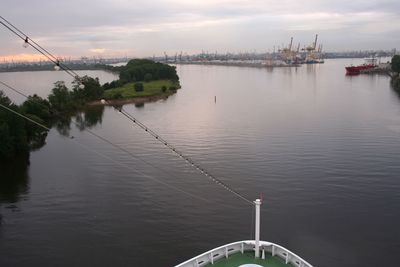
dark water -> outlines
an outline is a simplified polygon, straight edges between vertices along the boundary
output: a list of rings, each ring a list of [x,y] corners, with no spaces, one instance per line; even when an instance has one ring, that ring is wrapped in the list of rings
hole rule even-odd
[[[345,77],[343,66],[356,60],[327,60],[324,65],[272,70],[229,67],[178,66],[182,89],[168,100],[137,107],[127,104],[126,109],[203,166],[252,200],[264,192],[265,200],[262,210],[262,239],[283,245],[316,266],[396,266],[400,247],[400,98],[390,87],[388,78],[381,76]],[[49,133],[46,146],[31,154],[29,168],[7,166],[1,175],[5,182],[0,183],[0,266],[171,266],[224,243],[250,238],[252,230],[252,210],[246,204],[202,177],[111,108],[105,108],[80,116],[87,127],[134,153],[134,158],[94,138],[85,131],[70,127],[75,140],[63,137],[54,129]],[[0,74],[0,78],[20,88],[27,83],[25,73]],[[32,83],[30,90],[47,94],[52,73],[47,73],[41,83]],[[209,201],[198,200],[166,187],[152,179],[165,182]],[[113,79],[113,75],[97,72],[103,76],[103,83]],[[104,158],[91,149],[109,157]]]

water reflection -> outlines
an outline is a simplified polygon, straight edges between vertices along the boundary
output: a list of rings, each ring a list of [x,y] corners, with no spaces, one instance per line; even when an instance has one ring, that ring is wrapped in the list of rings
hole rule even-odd
[[[316,64],[306,64],[305,67],[306,65],[307,74],[314,74],[316,69]]]
[[[392,91],[396,94],[396,95],[399,99],[400,101],[400,88],[396,87],[393,82],[393,81],[390,82]]]
[[[308,75],[306,65],[292,70],[291,74],[280,68],[274,69],[273,76],[262,70],[224,67],[180,66],[183,89],[171,101],[147,104],[145,109],[136,109],[131,105],[126,107],[130,112],[137,111],[136,117],[153,128],[195,160],[249,197],[265,191],[268,203],[264,208],[265,215],[261,221],[264,239],[283,245],[307,259],[315,266],[338,266],[338,255],[341,266],[396,266],[399,243],[399,180],[400,142],[398,132],[399,97],[389,88],[386,76],[372,81],[366,77],[345,78],[344,67],[349,61],[338,60],[315,66],[315,74]],[[26,264],[37,266],[54,265],[65,266],[78,265],[101,266],[118,265],[147,266],[150,257],[154,266],[172,266],[188,258],[225,243],[243,239],[249,236],[251,210],[241,205],[229,194],[198,176],[195,172],[140,130],[132,131],[132,125],[122,116],[110,108],[105,108],[104,113],[85,125],[103,124],[92,130],[97,134],[109,138],[144,159],[175,175],[168,175],[129,157],[100,142],[91,142],[88,135],[82,133],[85,143],[111,158],[121,161],[146,174],[213,201],[214,205],[198,203],[143,177],[141,173],[120,167],[93,153],[87,153],[51,131],[47,140],[49,146],[31,155],[32,164],[29,168],[29,199],[20,205],[11,203],[2,206],[4,226],[0,231],[0,266],[18,266]],[[22,206],[23,212],[7,212],[4,207]],[[66,130],[71,126],[71,134],[77,131],[67,121],[63,124]],[[218,98],[215,106],[214,95]]]
[[[0,164],[0,174],[1,172],[0,181],[0,203],[14,203],[19,201],[21,195],[26,194],[29,188],[29,177],[28,173],[29,167],[29,154],[24,154],[26,155],[21,155],[15,158],[11,161],[2,161]]]
[[[85,108],[86,109],[81,112],[77,113],[75,116],[75,120],[78,124],[78,126],[79,130],[83,131],[87,128],[91,128],[97,125],[102,123],[102,119],[104,111],[104,106],[90,106]]]
[[[21,195],[28,193],[29,186],[29,178],[28,174],[29,166],[29,153],[21,155],[8,161],[4,161],[0,162],[0,171],[1,175],[0,180],[0,203],[14,203],[19,201]],[[70,136],[71,126],[72,121],[75,120],[79,130],[83,131],[87,128],[91,128],[102,123],[102,119],[104,111],[104,106],[93,106],[85,108],[83,111],[78,112],[77,114],[59,117],[53,122],[53,126],[57,131],[60,134],[64,136]],[[47,132],[43,132],[38,138],[35,138],[35,142],[32,146],[32,151],[42,148],[46,143]]]
[[[84,131],[87,128],[92,128],[98,124],[101,124],[104,111],[104,106],[89,106],[84,109],[74,114],[70,114],[65,116],[60,116],[54,121],[53,125],[59,134],[65,136],[70,136],[71,127],[71,123],[74,123],[80,131]]]
[[[137,108],[143,108],[145,104],[144,102],[140,103],[136,103],[135,106]]]
[[[66,116],[62,117],[59,117],[55,122],[53,125],[59,134],[64,136],[68,136],[70,135],[71,125],[71,116]]]

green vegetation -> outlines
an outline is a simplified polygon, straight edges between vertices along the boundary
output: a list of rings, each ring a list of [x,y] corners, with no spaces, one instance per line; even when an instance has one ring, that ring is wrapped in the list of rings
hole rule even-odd
[[[394,55],[391,62],[391,67],[392,71],[398,74],[400,73],[400,55]]]
[[[145,59],[133,59],[128,62],[126,66],[114,67],[110,70],[119,72],[119,79],[103,85],[103,89],[106,90],[123,87],[127,84],[131,83],[140,82],[146,82],[162,80],[168,80],[173,82],[178,89],[179,87],[179,78],[176,72],[176,68],[175,67]]]
[[[63,125],[62,121],[65,120],[65,116],[69,116],[83,108],[88,101],[92,101],[100,98],[103,94],[103,90],[99,83],[98,79],[95,79],[85,76],[78,82],[74,82],[73,89],[69,90],[63,82],[56,82],[51,94],[48,97],[48,99],[44,99],[36,95],[31,96],[19,106],[12,103],[11,100],[0,90],[0,103],[6,107],[15,111],[38,123],[50,128],[55,121],[57,125]],[[0,159],[10,159],[29,152],[31,150],[39,148],[44,145],[47,131],[41,127],[3,108],[0,108]],[[84,88],[81,88],[80,84],[84,84]]]
[[[120,67],[120,72],[119,79],[125,83],[130,82],[141,81],[160,80],[165,79],[178,81],[178,76],[177,76],[175,67],[170,66],[166,64],[154,62],[155,61],[144,59],[135,59],[129,61],[126,66]]]
[[[134,84],[134,88],[136,92],[143,92],[144,90],[144,88],[143,83],[138,82]]]
[[[52,93],[48,96],[48,100],[53,112],[58,113],[74,112],[80,109],[85,106],[87,102],[97,100],[103,97],[104,89],[100,86],[98,78],[93,79],[92,77],[85,76],[80,79],[80,81],[74,81],[72,90],[69,90],[65,85],[65,83],[60,81],[55,83],[55,87],[52,89]],[[80,88],[82,84],[84,87]]]
[[[119,67],[110,67],[113,71],[120,70],[120,79],[101,86],[98,79],[85,76],[73,82],[72,89],[67,88],[64,82],[57,82],[46,100],[36,95],[30,96],[22,105],[18,106],[12,103],[9,98],[0,90],[0,103],[5,106],[49,128],[54,125],[61,134],[68,135],[71,116],[75,116],[78,123],[82,123],[81,129],[91,126],[101,120],[97,114],[102,114],[103,107],[90,113],[86,112],[84,118],[81,117],[81,111],[86,107],[87,103],[104,98],[109,99],[118,99],[153,96],[159,95],[164,96],[174,93],[180,86],[175,67],[149,60],[142,60],[136,59],[128,62],[127,66]],[[41,127],[3,108],[0,108],[0,159],[10,159],[38,148],[44,145],[47,132]]]
[[[153,81],[141,83],[128,83],[120,87],[104,91],[104,97],[107,99],[113,99],[130,98],[150,96],[160,95],[164,95],[171,94],[167,90],[167,88],[176,88],[180,85],[173,81],[169,80],[156,80],[158,81]],[[144,90],[140,91],[135,88],[139,85],[137,84],[142,84]]]
[[[109,99],[125,99],[139,97],[158,96],[156,95],[162,96],[169,95],[175,92],[180,86],[175,67],[145,59],[135,59],[129,61],[126,66],[115,67],[120,73],[120,79],[103,85],[104,93],[104,98]]]
[[[41,147],[44,143],[47,133],[44,129],[3,108],[0,108],[0,159],[4,159],[11,158],[28,153],[32,149]],[[4,106],[40,123],[47,125],[50,114],[48,102],[36,95],[30,97],[20,106],[13,104],[9,98],[0,90],[0,103]]]

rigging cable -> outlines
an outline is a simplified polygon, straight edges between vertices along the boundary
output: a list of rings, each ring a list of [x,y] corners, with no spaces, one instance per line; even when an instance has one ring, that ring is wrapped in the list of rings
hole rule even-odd
[[[118,111],[139,127],[152,136],[170,150],[181,158],[187,163],[198,171],[198,172],[225,189],[235,195],[242,200],[252,205],[254,205],[253,201],[250,200],[238,192],[233,189],[217,177],[194,162],[190,157],[186,156],[154,131],[141,122],[136,118],[130,114],[121,106],[118,110]],[[102,100],[103,103],[111,104],[105,100]]]
[[[38,44],[27,35],[20,30],[3,17],[0,14],[0,24],[1,24],[13,33],[18,37],[23,40],[25,44],[29,45],[52,62],[57,66],[63,70],[68,74],[74,78],[79,80],[79,75],[73,70],[64,64],[60,62],[60,60],[48,51]]]
[[[127,154],[133,158],[141,161],[145,164],[171,176],[172,177],[175,175],[158,166],[147,161],[142,158],[137,156],[128,150],[119,145],[114,143],[106,138],[102,136],[97,134],[91,130],[89,129],[85,129],[85,131],[104,142],[123,152]],[[0,84],[1,84],[11,90],[23,96],[28,100],[31,101],[35,101],[39,104],[47,108],[49,108],[37,100],[28,98],[30,97],[19,90],[1,81],[0,80]],[[71,119],[71,121],[77,128],[81,128],[81,124],[76,121],[77,120]],[[61,119],[63,117],[55,115]]]
[[[134,117],[127,112],[122,107],[118,109],[120,112],[122,114],[135,124],[147,132],[151,135],[157,140],[165,145],[169,149],[198,171],[203,175],[223,188],[249,204],[254,205],[253,201],[250,200],[238,192],[233,189],[221,180],[216,177],[197,164],[191,159],[180,152],[159,135],[155,132],[150,129],[144,124],[139,121]],[[1,16],[0,16],[8,25],[1,21],[0,23],[27,43],[32,47],[58,66],[65,71],[70,75],[79,81],[82,79],[75,72],[71,73],[66,67],[57,60],[55,62],[56,57],[43,48],[39,45],[37,47],[35,46],[36,42],[29,42],[29,37],[16,27],[8,21]],[[23,34],[22,37],[19,33]],[[15,30],[11,29],[14,28]]]
[[[200,197],[176,187],[144,173],[136,169],[135,169],[128,165],[121,162],[115,160],[110,157],[91,148],[79,142],[72,136],[68,136],[70,140],[74,141],[78,145],[82,147],[87,150],[97,154],[121,166],[125,167],[129,169],[137,172],[137,173],[157,182],[165,186],[192,197],[203,201],[210,202],[207,199]],[[147,164],[155,168],[164,172],[165,173],[169,173],[164,170],[138,157],[128,151],[117,145],[105,138],[100,136],[89,130],[86,130],[91,134],[95,136],[101,140],[123,151],[128,154],[133,158],[138,159]],[[12,109],[0,103],[0,106],[8,111],[29,121],[48,131],[52,130],[48,127]],[[10,89],[24,96],[26,95],[1,81],[0,83],[6,86]],[[71,120],[76,126],[79,126],[79,123],[75,122]]]

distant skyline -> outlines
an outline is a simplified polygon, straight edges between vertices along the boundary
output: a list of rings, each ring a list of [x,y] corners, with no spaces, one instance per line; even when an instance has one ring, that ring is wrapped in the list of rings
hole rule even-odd
[[[163,55],[164,51],[171,55],[177,53],[199,53],[203,50],[211,52],[267,52],[278,46],[287,45],[294,36],[294,47],[300,42],[302,46],[312,44],[317,33],[325,51],[341,51],[400,48],[400,1],[355,0],[351,1],[335,0],[322,1],[258,0],[249,1],[241,0],[116,0],[82,1],[75,0],[65,1],[43,0],[34,1],[16,0],[3,2],[0,14],[55,54],[64,57],[96,56],[107,57],[120,57],[124,56],[143,57],[157,55]],[[37,60],[40,56],[30,48],[22,48],[22,41],[0,25],[0,60]]]

